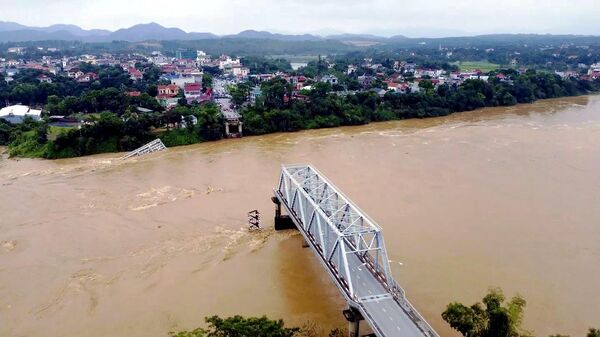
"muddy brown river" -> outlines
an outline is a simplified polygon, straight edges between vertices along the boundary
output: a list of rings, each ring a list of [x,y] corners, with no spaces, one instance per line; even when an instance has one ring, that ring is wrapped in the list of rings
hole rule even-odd
[[[442,336],[456,336],[439,316],[449,301],[475,302],[492,286],[502,287],[508,296],[520,294],[528,300],[524,325],[539,337],[557,333],[583,337],[590,326],[600,327],[600,96],[545,101],[511,108],[493,108],[433,119],[388,122],[361,126],[243,138],[177,148],[123,162],[114,154],[55,161],[0,159],[0,336],[167,336],[169,331],[201,327],[205,315],[267,315],[295,325],[314,320],[326,329],[345,325],[341,312],[344,302],[311,251],[302,247],[299,233],[271,231],[274,207],[270,200],[282,163],[312,163],[383,227],[389,257],[404,264],[393,264],[393,272],[411,300]],[[265,230],[260,233],[246,232],[246,213],[254,208],[263,212]]]

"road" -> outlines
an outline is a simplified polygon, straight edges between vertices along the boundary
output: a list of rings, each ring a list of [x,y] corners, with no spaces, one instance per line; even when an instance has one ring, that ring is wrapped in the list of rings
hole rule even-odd
[[[215,101],[220,107],[221,112],[224,118],[228,120],[240,120],[241,116],[233,107],[229,94],[227,90],[227,86],[232,84],[231,82],[223,79],[213,78],[213,94],[216,98],[215,97]]]

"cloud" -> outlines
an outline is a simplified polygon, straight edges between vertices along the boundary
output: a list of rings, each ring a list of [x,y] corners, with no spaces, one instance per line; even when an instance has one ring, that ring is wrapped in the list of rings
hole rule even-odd
[[[165,26],[178,27],[188,31],[208,31],[220,34],[235,33],[245,29],[273,30],[295,33],[330,31],[357,33],[374,33],[387,35],[402,34],[411,36],[452,35],[491,33],[565,33],[596,34],[600,33],[600,7],[595,0],[504,0],[453,0],[404,1],[396,0],[270,0],[180,0],[171,2],[140,0],[0,0],[1,15],[0,20],[13,21],[29,25],[48,25],[58,23],[71,23],[87,28],[104,28],[113,30],[144,22],[157,22]]]

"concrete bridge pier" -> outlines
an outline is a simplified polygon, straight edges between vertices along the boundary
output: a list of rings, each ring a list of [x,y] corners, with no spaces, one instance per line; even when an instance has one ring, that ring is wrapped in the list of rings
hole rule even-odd
[[[272,196],[271,200],[276,206],[274,222],[275,226],[275,230],[279,231],[281,230],[298,229],[289,215],[282,215],[281,204],[278,198]]]
[[[360,322],[364,320],[362,314],[355,308],[350,307],[342,312],[344,316],[348,322],[349,337],[360,337]]]

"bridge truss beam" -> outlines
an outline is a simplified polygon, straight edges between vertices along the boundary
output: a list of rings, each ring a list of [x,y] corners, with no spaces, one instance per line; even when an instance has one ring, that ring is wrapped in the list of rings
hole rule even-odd
[[[394,301],[411,323],[418,328],[411,330],[420,336],[439,337],[429,325],[406,298],[403,290],[392,275],[381,228],[350,200],[323,175],[310,165],[282,166],[279,182],[274,195],[284,206],[309,245],[317,254],[350,306],[359,310],[378,336],[386,336],[377,323],[377,319],[366,309],[374,303],[387,300]],[[374,283],[380,284],[375,289],[379,289],[382,293],[371,293],[367,294],[363,291],[365,282],[365,269]]]

